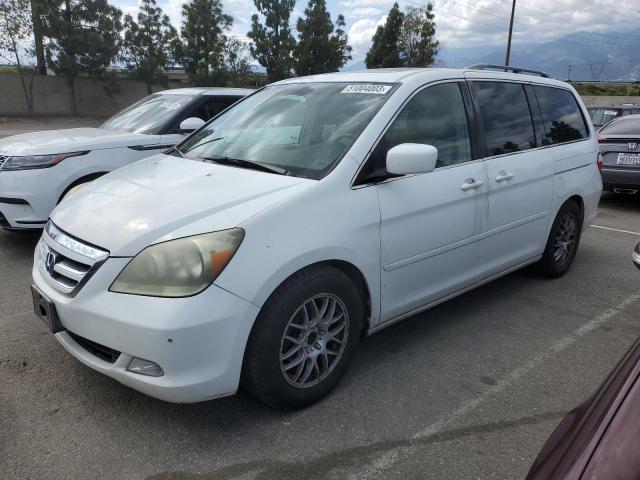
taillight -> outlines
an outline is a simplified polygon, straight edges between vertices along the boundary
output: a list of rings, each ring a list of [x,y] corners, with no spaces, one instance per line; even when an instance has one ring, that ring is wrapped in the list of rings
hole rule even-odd
[[[602,172],[603,168],[603,164],[604,162],[603,158],[602,153],[598,152],[597,159],[597,166],[599,171]]]

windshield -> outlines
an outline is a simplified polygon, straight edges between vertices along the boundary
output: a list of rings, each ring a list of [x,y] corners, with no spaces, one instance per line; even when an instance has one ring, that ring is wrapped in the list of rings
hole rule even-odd
[[[109,119],[101,125],[101,128],[113,130],[149,134],[156,134],[163,125],[178,111],[188,104],[194,99],[195,95],[175,94],[152,94],[138,101]]]
[[[588,111],[591,117],[592,121],[594,125],[603,125],[607,123],[611,120],[615,118],[619,115],[619,110],[611,108],[589,108]]]
[[[190,159],[229,160],[240,160],[278,167],[293,175],[318,179],[326,175],[340,158],[342,154],[354,141],[389,95],[393,85],[371,84],[324,83],[305,83],[269,86],[238,104],[180,144],[177,149],[180,154]]]

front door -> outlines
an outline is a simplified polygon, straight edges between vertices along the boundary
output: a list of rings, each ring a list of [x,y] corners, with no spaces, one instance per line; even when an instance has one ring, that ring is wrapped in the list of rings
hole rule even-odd
[[[401,143],[417,143],[433,145],[438,149],[438,161],[435,170],[429,173],[392,178],[377,185],[381,216],[381,243],[382,321],[390,320],[449,294],[471,283],[480,273],[477,268],[481,263],[476,253],[477,236],[486,230],[487,210],[487,175],[483,162],[473,156],[467,114],[460,84],[456,81],[429,86],[418,92],[404,107],[395,119],[372,154],[370,159],[379,175],[384,168],[387,150]]]

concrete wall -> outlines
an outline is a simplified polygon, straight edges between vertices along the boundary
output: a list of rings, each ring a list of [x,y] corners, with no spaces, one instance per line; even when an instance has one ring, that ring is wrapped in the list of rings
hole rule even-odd
[[[92,117],[108,117],[146,95],[147,91],[146,86],[140,82],[123,79],[116,79],[111,85],[105,81],[100,81],[82,78],[76,80],[76,95],[78,111],[78,115]],[[73,115],[72,109],[71,92],[66,79],[54,76],[35,76],[34,81],[34,116],[69,116]],[[0,116],[24,116],[28,114],[27,106],[18,73],[0,73]]]
[[[76,96],[79,116],[96,117],[109,117],[147,94],[146,87],[143,83],[126,79],[115,79],[112,84],[102,81],[82,78],[76,80]],[[73,116],[71,98],[71,92],[66,79],[54,76],[35,76],[34,81],[34,115],[39,117],[54,116]],[[12,117],[27,116],[28,112],[18,73],[0,73],[0,116]],[[640,104],[640,96],[582,96],[583,100],[587,106],[610,106],[625,103],[635,103]]]
[[[584,102],[587,107],[602,107],[615,106],[626,103],[640,104],[640,96],[589,96],[583,95],[582,98]]]

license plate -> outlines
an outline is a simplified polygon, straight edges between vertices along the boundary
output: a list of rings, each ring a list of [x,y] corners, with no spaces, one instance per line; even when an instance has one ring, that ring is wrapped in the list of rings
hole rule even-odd
[[[31,286],[31,290],[33,301],[35,315],[44,322],[52,333],[56,333],[63,330],[63,328],[58,318],[54,304],[33,286]]]
[[[640,166],[640,154],[633,154],[619,153],[617,160],[617,165],[634,166]]]

